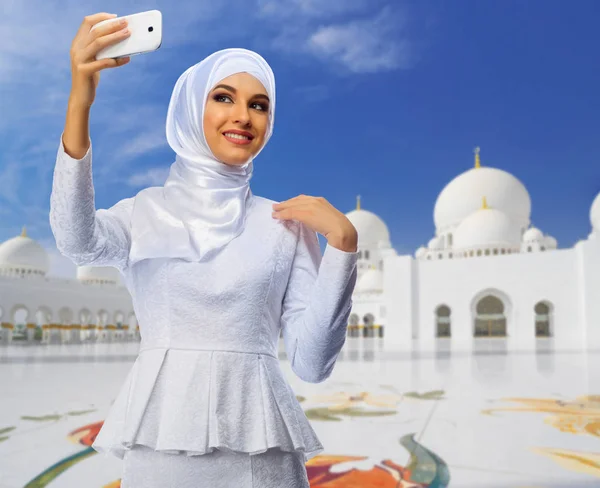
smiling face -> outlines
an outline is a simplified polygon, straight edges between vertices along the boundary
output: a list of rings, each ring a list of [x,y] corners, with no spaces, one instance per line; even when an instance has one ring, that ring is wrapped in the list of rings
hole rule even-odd
[[[216,158],[224,163],[232,165],[243,165],[260,150],[264,142],[269,123],[269,100],[265,87],[253,76],[245,72],[235,74],[223,79],[209,92],[206,102],[203,120],[205,138],[209,147]]]

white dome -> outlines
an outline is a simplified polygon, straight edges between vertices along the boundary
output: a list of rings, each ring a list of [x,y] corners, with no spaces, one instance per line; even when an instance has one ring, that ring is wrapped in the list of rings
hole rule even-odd
[[[387,244],[390,240],[389,231],[383,220],[373,213],[369,211],[361,209],[357,209],[345,214],[356,229],[358,234],[358,247],[364,247],[375,246],[382,241]]]
[[[524,185],[516,178],[508,172],[496,168],[486,167],[471,169],[461,174],[448,183],[439,195],[434,208],[434,218],[437,234],[443,233],[457,226],[470,215],[481,207],[482,196],[485,196],[490,207],[503,212],[511,218],[519,228],[528,227],[531,210],[531,202],[530,197]]]
[[[459,249],[501,246],[516,247],[520,245],[521,239],[519,227],[502,211],[492,208],[482,208],[463,220],[456,230],[454,236],[454,247]]]
[[[442,249],[442,240],[438,237],[434,237],[429,241],[428,245],[428,249],[433,250],[438,250]]]
[[[426,255],[427,251],[426,247],[420,246],[415,253],[415,257],[418,258],[420,258]]]
[[[546,236],[544,239],[544,242],[547,249],[556,249],[557,247],[557,241],[554,237],[550,236]]]
[[[593,230],[600,232],[600,194],[598,194],[594,200],[591,207],[590,212],[590,219]]]
[[[523,242],[529,243],[536,242],[542,242],[544,239],[543,233],[537,228],[533,227],[529,228],[523,235]]]
[[[361,292],[383,291],[383,274],[381,270],[375,268],[371,268],[364,273],[361,277],[356,286],[356,289]]]
[[[23,231],[22,235],[9,239],[0,245],[0,267],[7,268],[13,268],[17,267],[35,270],[46,274],[49,269],[49,258],[45,249],[38,243],[29,237]]]
[[[77,280],[84,282],[101,282],[120,283],[120,275],[117,268],[111,267],[79,266],[77,269]]]

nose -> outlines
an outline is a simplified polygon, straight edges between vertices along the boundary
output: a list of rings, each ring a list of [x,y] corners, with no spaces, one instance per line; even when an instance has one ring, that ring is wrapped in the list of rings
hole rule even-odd
[[[252,125],[249,110],[247,106],[240,103],[234,105],[233,122],[239,124],[243,126],[249,127]]]

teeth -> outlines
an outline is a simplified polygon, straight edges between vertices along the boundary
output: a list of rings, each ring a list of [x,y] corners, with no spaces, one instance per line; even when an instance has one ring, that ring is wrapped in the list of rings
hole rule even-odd
[[[251,139],[247,136],[238,134],[230,133],[225,133],[226,136],[233,138],[248,140]]]

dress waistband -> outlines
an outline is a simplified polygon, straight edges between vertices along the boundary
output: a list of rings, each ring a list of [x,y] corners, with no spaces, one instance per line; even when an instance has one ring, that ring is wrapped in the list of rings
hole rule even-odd
[[[276,359],[279,358],[271,353],[265,352],[258,352],[242,351],[210,348],[190,347],[168,346],[148,346],[140,347],[138,352],[141,353],[150,350],[160,349],[187,350],[193,350],[211,352],[225,352],[243,354],[250,354],[260,356],[267,356]]]

